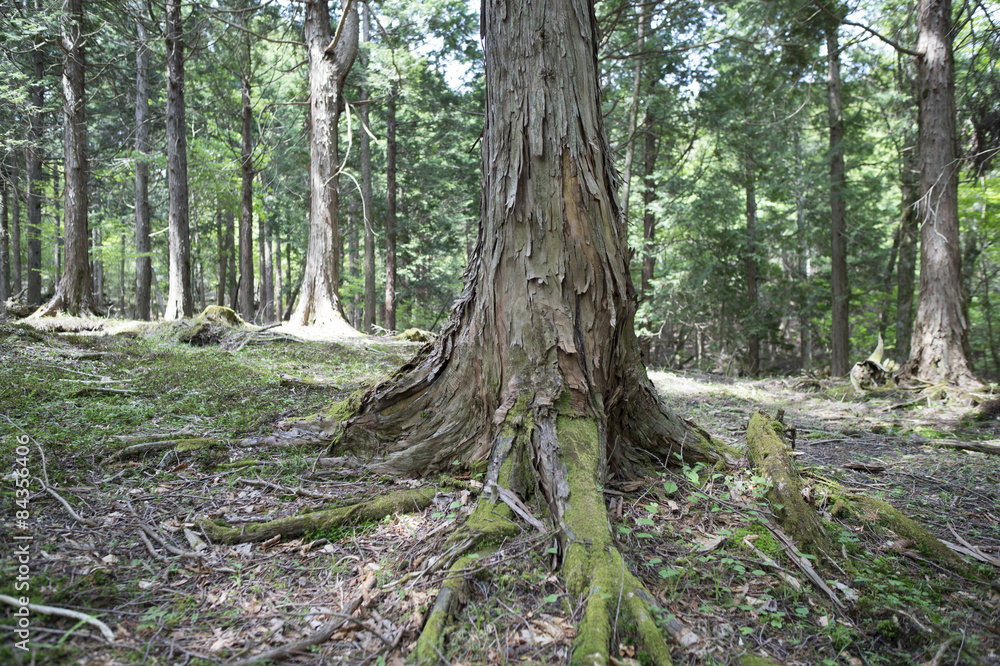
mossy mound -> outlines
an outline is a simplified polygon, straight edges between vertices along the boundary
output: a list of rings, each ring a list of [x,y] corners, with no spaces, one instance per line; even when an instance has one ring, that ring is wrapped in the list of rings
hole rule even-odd
[[[203,346],[220,343],[228,331],[245,326],[245,322],[233,309],[222,306],[216,305],[210,305],[192,321],[190,325],[179,333],[178,337],[180,341],[196,346]]]
[[[422,343],[432,342],[436,339],[436,335],[429,331],[416,328],[410,328],[395,336],[396,340],[411,342],[424,342]]]

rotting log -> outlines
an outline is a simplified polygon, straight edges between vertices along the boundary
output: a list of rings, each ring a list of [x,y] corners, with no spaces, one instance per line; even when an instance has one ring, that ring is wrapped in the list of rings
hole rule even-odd
[[[232,527],[220,522],[203,519],[198,521],[207,536],[214,542],[232,545],[236,544],[266,541],[277,536],[293,538],[309,532],[380,519],[392,514],[419,511],[428,507],[436,493],[433,487],[395,491],[363,502],[265,522]]]
[[[828,557],[833,550],[829,537],[818,514],[803,498],[802,485],[787,446],[782,437],[783,425],[758,410],[751,418],[747,434],[747,451],[751,462],[767,480],[769,485],[766,495],[779,522],[801,551],[820,557]]]

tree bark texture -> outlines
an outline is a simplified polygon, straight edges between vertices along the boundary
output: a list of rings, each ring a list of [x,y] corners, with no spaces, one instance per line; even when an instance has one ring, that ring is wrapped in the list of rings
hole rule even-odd
[[[193,316],[193,298],[191,273],[187,155],[184,65],[184,41],[181,11],[181,0],[167,0],[165,28],[168,78],[166,128],[168,174],[169,282],[165,318],[169,320]]]
[[[362,322],[360,329],[362,333],[371,334],[375,323],[376,293],[375,254],[375,238],[373,226],[373,203],[371,149],[369,136],[365,129],[369,127],[368,104],[361,104],[360,109],[361,122],[364,126],[360,134],[360,161],[364,232],[364,302]],[[360,54],[365,82],[361,89],[361,99],[367,99],[370,94],[370,89],[367,84],[367,79],[370,75],[368,69],[368,54],[366,48]],[[369,9],[366,3],[363,9],[362,28],[362,38],[365,43],[370,42],[370,20]]]
[[[88,175],[87,130],[85,108],[85,62],[83,46],[86,37],[83,31],[83,0],[63,0],[62,39],[63,60],[64,172],[65,266],[60,283],[52,300],[34,314],[49,315],[61,310],[76,315],[98,314],[100,310],[93,294],[89,253],[88,199],[87,182]]]
[[[10,196],[10,246],[11,268],[11,295],[16,297],[23,289],[22,271],[21,240],[20,208],[21,196],[19,178],[19,164],[16,152],[12,154],[13,163],[10,174],[11,191]]]
[[[918,69],[920,197],[918,204],[921,234],[919,294],[906,374],[934,382],[942,382],[960,386],[979,386],[980,382],[973,373],[966,355],[968,324],[963,312],[957,188],[959,164],[957,153],[952,44],[951,0],[921,0],[918,9]]]
[[[141,20],[137,20],[135,123],[136,127],[135,151],[136,149],[134,203],[135,209],[136,283],[136,319],[149,321],[150,316],[152,268],[150,253],[151,247],[150,235],[151,228],[148,190],[149,174],[149,166],[147,160],[150,151],[149,140],[150,131],[149,122],[149,43],[145,28]]]
[[[661,404],[641,364],[633,324],[635,297],[628,268],[627,230],[617,201],[618,176],[611,161],[599,105],[595,24],[592,6],[584,0],[526,4],[488,1],[484,15],[487,91],[483,154],[482,221],[464,287],[437,342],[427,347],[394,378],[376,386],[365,396],[356,415],[343,425],[346,443],[375,445],[388,454],[383,467],[402,474],[447,468],[453,461],[491,460],[493,479],[507,455],[535,456],[542,487],[557,519],[562,520],[568,489],[563,456],[558,448],[561,414],[598,424],[590,448],[580,453],[595,462],[596,484],[609,470],[623,475],[651,458],[664,459],[682,444],[692,457],[712,458],[706,437]],[[535,452],[511,453],[516,432]]]
[[[919,229],[919,169],[915,145],[903,158],[901,178],[901,216],[899,232],[899,244],[896,277],[896,304],[895,317],[896,339],[896,356],[901,362],[909,359],[913,324],[913,303]]]
[[[384,307],[384,328],[390,331],[396,330],[396,291],[397,281],[396,248],[397,233],[396,226],[396,103],[395,85],[393,86],[387,102],[386,193],[386,215],[385,219],[386,253],[385,265],[386,271],[386,281]]]
[[[253,254],[253,189],[254,169],[253,164],[251,87],[249,72],[250,64],[250,50],[248,41],[246,51],[246,71],[241,74],[241,199],[239,235],[240,239],[239,264],[239,311],[245,321],[252,321],[254,316],[254,277]]]
[[[628,134],[626,138],[626,153],[623,168],[623,178],[621,203],[624,217],[628,220],[629,216],[629,203],[631,191],[631,178],[637,128],[640,92],[644,61],[646,22],[646,7],[639,2],[636,6],[637,21],[636,19],[637,35],[636,50],[638,54],[633,75],[632,95],[629,116]],[[640,294],[645,294],[644,290],[640,289]],[[647,133],[651,127],[646,126]],[[647,120],[649,114],[647,108]]]
[[[10,295],[10,254],[9,231],[9,198],[6,174],[0,173],[0,315],[6,313],[5,304]]]
[[[843,120],[841,104],[840,53],[838,34],[839,25],[827,29],[826,40],[828,67],[827,87],[828,91],[828,121],[830,140],[829,172],[830,176],[831,236],[831,280],[832,302],[831,345],[831,376],[841,377],[847,374],[850,368],[849,347],[849,290],[847,272],[847,245],[846,208],[844,196],[845,177]]]
[[[338,126],[343,85],[358,52],[359,21],[356,3],[349,1],[335,36],[331,33],[327,0],[307,0],[306,5],[305,30],[309,67],[311,135],[310,140],[310,176],[311,202],[308,246],[299,302],[291,318],[292,323],[302,325],[323,325],[348,336],[356,333],[345,320],[339,297],[339,264],[340,234],[338,216]]]
[[[33,81],[29,90],[30,105],[29,118],[29,135],[25,153],[25,160],[28,178],[26,203],[27,231],[27,282],[26,303],[31,306],[41,306],[41,209],[42,165],[42,115],[44,96],[42,80],[44,75],[44,42],[35,45],[32,54],[32,65]],[[41,3],[35,0],[34,14],[41,14]],[[25,4],[28,10],[28,0]]]
[[[750,377],[758,376],[760,368],[760,341],[758,332],[759,306],[759,293],[756,239],[757,209],[755,187],[755,167],[751,151],[748,145],[745,157],[745,213],[746,235],[746,254],[745,261],[750,331],[748,338],[746,368]]]
[[[563,575],[570,594],[588,597],[571,659],[574,664],[608,663],[611,616],[618,614],[611,593],[621,589],[626,613],[641,631],[643,648],[658,663],[669,663],[669,651],[648,610],[648,592],[632,578],[613,542],[600,489],[608,475],[630,476],[654,460],[661,464],[682,449],[689,459],[716,460],[718,455],[709,438],[662,405],[642,365],[633,326],[636,302],[628,266],[627,227],[617,200],[619,182],[604,131],[599,96],[596,17],[590,0],[554,0],[538,3],[485,0],[482,24],[485,52],[486,106],[482,162],[481,226],[463,289],[439,337],[392,378],[369,389],[343,427],[342,440],[349,446],[375,447],[386,454],[381,466],[396,473],[430,473],[458,462],[489,461],[482,507],[491,512],[490,499],[512,492],[545,501],[559,533]]]

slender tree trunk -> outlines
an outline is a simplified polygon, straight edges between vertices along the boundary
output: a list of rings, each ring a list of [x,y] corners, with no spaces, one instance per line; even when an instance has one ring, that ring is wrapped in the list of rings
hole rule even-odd
[[[396,255],[396,108],[395,86],[389,93],[387,108],[386,187],[386,214],[385,223],[386,245],[386,282],[384,308],[384,328],[390,331],[396,330],[396,288],[397,278]]]
[[[254,316],[253,218],[253,181],[255,174],[253,165],[251,83],[249,74],[250,66],[250,46],[247,40],[246,51],[246,71],[241,74],[241,196],[239,274],[239,310],[245,321],[251,321]],[[262,262],[263,260],[263,246],[260,246]]]
[[[831,257],[832,313],[831,334],[831,375],[838,378],[846,375],[850,367],[849,348],[849,292],[847,270],[847,244],[846,211],[844,196],[845,177],[843,120],[841,106],[840,51],[838,36],[839,25],[827,30],[826,39],[828,66],[827,86],[828,90],[828,121],[830,140],[830,155]]]
[[[8,185],[5,172],[0,171],[0,316],[6,313],[5,303],[10,296],[10,255],[9,232],[9,206]]]
[[[27,283],[26,301],[29,306],[41,306],[41,218],[42,156],[42,111],[44,103],[44,95],[42,81],[44,74],[44,42],[40,42],[33,50],[32,57],[33,82],[29,90],[30,103],[28,144],[25,151],[25,160],[28,178],[27,187]],[[41,2],[34,0],[34,14],[41,14]],[[25,0],[25,9],[29,11],[29,0]]]
[[[273,246],[272,255],[274,259],[275,269],[274,274],[275,278],[274,282],[275,314],[275,321],[279,321],[283,320],[283,286],[280,229],[276,224],[274,228]]]
[[[237,272],[237,262],[238,248],[235,247],[236,237],[239,234],[234,234],[235,217],[232,210],[227,208],[224,214],[224,223],[226,227],[226,235],[229,240],[228,253],[228,286],[230,307],[236,312],[240,312],[239,303],[239,289],[240,285]]]
[[[986,267],[985,257],[980,262],[981,267],[983,294],[983,305],[987,328],[987,334],[991,357],[993,362],[995,378],[1000,378],[1000,352],[995,337],[993,324],[994,320],[990,293],[991,277],[996,277],[990,275]]]
[[[915,146],[904,159],[901,177],[901,214],[897,276],[897,294],[895,320],[896,332],[896,356],[904,361],[910,358],[910,348],[913,326],[914,286],[915,282],[919,228],[918,212],[919,192],[919,169]]]
[[[306,0],[305,37],[308,52],[309,70],[311,131],[310,142],[310,174],[311,200],[309,236],[301,293],[291,322],[300,325],[326,325],[343,334],[349,335],[355,332],[345,320],[339,297],[340,232],[338,218],[338,125],[343,85],[358,52],[359,21],[356,3],[348,0],[336,34],[331,33],[327,0]]]
[[[375,321],[376,299],[375,236],[374,231],[371,150],[368,133],[363,129],[360,134],[360,151],[364,232],[364,302],[363,317],[360,329],[364,334],[372,334]],[[368,99],[371,90],[367,85],[367,79],[370,75],[368,68],[368,48],[362,50],[360,56],[366,83],[361,90],[361,99]],[[363,8],[362,39],[367,44],[370,40],[370,21],[369,8],[366,3]],[[367,103],[360,106],[361,121],[365,127],[369,127],[369,113]]]
[[[658,153],[658,145],[657,136],[654,130],[655,122],[652,112],[647,108],[644,121],[645,130],[643,190],[643,243],[639,299],[643,301],[651,297],[652,291],[652,283],[655,267],[655,247],[656,217],[651,207],[656,198],[656,184],[654,176]],[[641,351],[646,362],[650,362],[650,347],[651,339],[649,335],[643,335],[639,341]]]
[[[60,283],[52,300],[32,316],[52,315],[61,310],[77,315],[98,314],[100,310],[93,295],[89,255],[88,198],[87,185],[88,171],[85,90],[85,62],[83,46],[87,37],[83,30],[83,0],[63,0],[62,7],[63,90],[64,102],[64,171],[65,177],[64,196],[66,257],[64,270]]]
[[[149,168],[147,157],[150,151],[149,140],[149,44],[145,28],[141,20],[137,21],[135,126],[136,124],[135,201],[135,242],[137,255],[136,262],[136,318],[142,320],[150,320],[150,312],[152,269],[150,234],[150,213],[148,192]]]
[[[120,291],[119,316],[126,317],[126,292],[125,269],[126,245],[126,238],[124,232],[120,238],[121,242],[119,271],[120,283]]]
[[[11,275],[11,296],[18,296],[23,289],[22,270],[20,210],[21,197],[19,178],[20,173],[17,153],[15,152],[11,155],[13,160],[10,179],[11,185],[10,205],[11,212],[10,235]]]
[[[222,209],[217,209],[215,217],[216,221],[217,256],[217,286],[215,304],[221,306],[225,306],[225,297],[227,289],[227,277],[229,244],[232,239],[232,230],[225,228],[224,215]]]
[[[800,366],[804,371],[812,366],[812,328],[809,314],[810,310],[809,293],[810,264],[805,197],[806,186],[802,177],[803,169],[801,155],[800,135],[797,131],[795,135],[796,195],[797,277],[799,283],[798,296],[796,300],[799,335]]]
[[[973,373],[966,354],[968,330],[968,322],[963,313],[957,189],[959,164],[957,156],[952,48],[951,0],[921,0],[918,7],[918,68],[920,196],[919,205],[921,240],[919,294],[908,363],[904,369],[907,374],[930,381],[970,387],[982,385]]]
[[[53,191],[54,254],[55,272],[53,276],[54,285],[53,292],[57,288],[59,279],[62,274],[63,258],[63,245],[62,222],[60,198],[60,190],[59,183],[61,175],[57,165],[53,165],[51,172]]]
[[[93,258],[91,269],[91,273],[93,277],[93,285],[95,297],[99,307],[103,307],[105,301],[104,278],[103,251],[103,238],[100,228],[95,228],[91,230],[91,239],[92,243],[91,254]]]
[[[632,93],[629,114],[628,136],[626,138],[626,153],[623,168],[623,180],[621,200],[623,214],[628,221],[629,213],[629,203],[631,191],[632,169],[636,136],[640,93],[644,59],[646,23],[646,6],[641,2],[636,5],[637,27],[636,62],[633,77]],[[640,290],[640,299],[646,291]],[[647,137],[651,127],[647,126]],[[649,10],[651,15],[655,6]],[[647,118],[650,113],[647,108]]]
[[[193,295],[191,273],[191,250],[188,185],[184,64],[184,42],[181,6],[182,0],[167,0],[165,32],[168,76],[166,137],[167,143],[168,183],[169,285],[166,309],[164,318],[169,320],[191,317],[193,313]]]
[[[361,216],[352,215],[348,227],[348,256],[349,274],[353,284],[357,285],[361,278],[360,265],[358,219],[364,224],[364,217],[363,212]],[[350,322],[353,327],[361,329],[362,294],[355,287],[350,308]]]
[[[746,273],[750,332],[748,336],[748,346],[746,367],[748,373],[752,378],[758,376],[760,367],[760,341],[757,329],[759,325],[759,295],[756,238],[757,210],[755,191],[755,168],[750,150],[748,147],[745,157],[745,210],[746,232]]]
[[[266,221],[260,220],[260,240],[261,270],[260,286],[261,298],[260,310],[263,321],[269,323],[274,321],[274,298],[273,275],[273,259],[271,255],[271,247],[269,227]]]
[[[192,283],[196,274],[198,283],[199,312],[203,311],[207,307],[202,246],[202,240],[199,226],[197,222],[197,214],[191,215],[195,220],[193,235],[193,252],[195,260],[194,265],[195,274],[192,275]]]

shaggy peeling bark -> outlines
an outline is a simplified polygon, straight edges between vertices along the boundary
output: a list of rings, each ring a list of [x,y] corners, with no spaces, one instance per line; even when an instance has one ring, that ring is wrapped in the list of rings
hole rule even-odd
[[[488,0],[483,12],[487,89],[483,158],[482,224],[461,294],[439,338],[399,372],[364,395],[342,427],[343,445],[377,448],[386,454],[382,468],[400,474],[424,474],[450,467],[455,462],[488,461],[487,486],[497,484],[528,498],[536,494],[546,505],[560,536],[564,574],[572,592],[584,596],[587,604],[573,659],[575,663],[607,663],[612,605],[596,589],[619,592],[639,636],[655,663],[669,663],[669,653],[649,611],[649,593],[629,574],[613,544],[600,488],[609,476],[628,477],[650,463],[663,464],[676,451],[689,460],[715,461],[732,457],[725,448],[661,403],[642,365],[633,326],[635,295],[628,269],[627,232],[615,194],[619,179],[610,158],[600,110],[596,53],[597,29],[592,4],[584,0],[560,0],[548,3],[506,3]],[[501,474],[508,465],[515,473]]]
[[[960,167],[957,151],[952,44],[953,35],[950,0],[921,0],[918,7],[918,40],[917,77],[919,108],[920,220],[920,271],[918,303],[911,341],[909,359],[902,374],[937,383],[946,383],[962,387],[979,388],[983,385],[973,372],[967,354],[968,321],[963,309],[958,208],[958,171]]]
[[[62,24],[64,116],[65,232],[66,255],[64,272],[53,298],[34,313],[32,317],[50,316],[62,311],[82,316],[101,314],[92,289],[89,247],[87,176],[88,171],[85,90],[84,34],[82,30],[83,18],[83,0],[63,0],[63,15]]]
[[[339,296],[340,244],[338,190],[338,123],[344,83],[358,52],[359,19],[356,4],[349,0],[335,36],[331,33],[327,0],[310,0],[306,3],[305,36],[308,51],[311,125],[310,148],[310,176],[311,202],[308,246],[299,302],[291,318],[291,323],[302,325],[326,325],[345,335],[356,335],[356,331],[348,324],[343,314]]]

